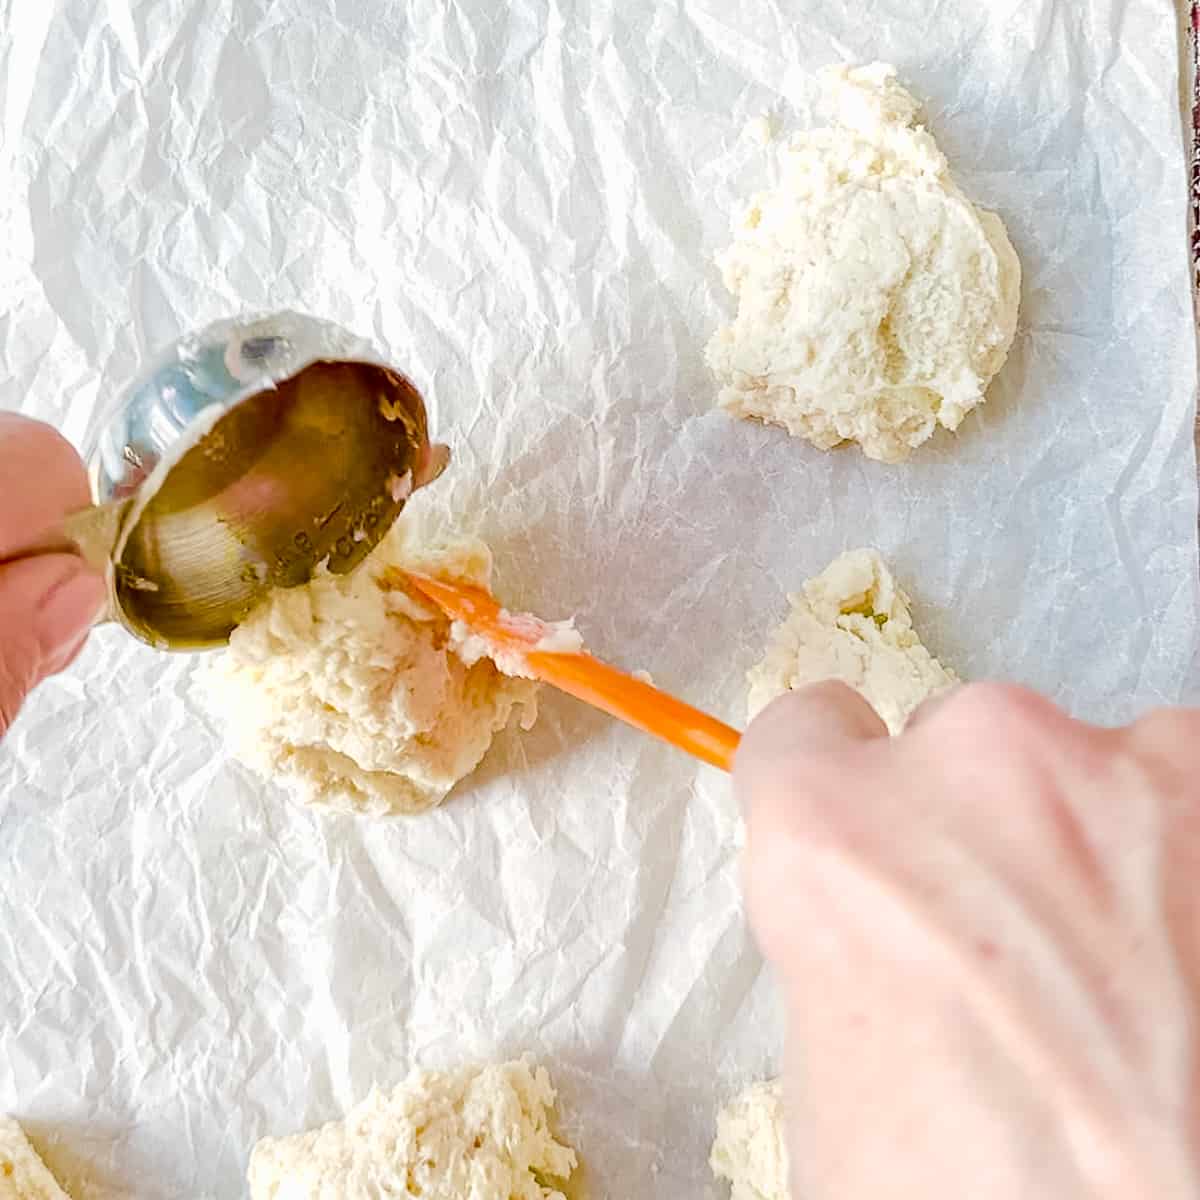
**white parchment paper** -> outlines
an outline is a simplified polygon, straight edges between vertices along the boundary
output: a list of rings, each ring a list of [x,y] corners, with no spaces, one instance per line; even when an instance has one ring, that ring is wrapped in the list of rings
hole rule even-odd
[[[1194,364],[1176,14],[1168,0],[1004,1],[691,0],[678,4],[558,0],[162,0],[152,3],[8,3],[1,15],[3,178],[0,182],[0,403],[55,421],[79,440],[91,413],[162,342],[241,309],[301,308],[369,336],[422,386],[456,463],[426,501],[457,511],[495,546],[506,600],[579,622],[594,649],[739,722],[747,670],[785,610],[784,594],[847,546],[878,545],[914,595],[926,641],[966,677],[1008,676],[1041,687],[1082,715],[1110,721],[1189,694],[1197,624]],[[532,735],[504,737],[478,774],[434,815],[379,824],[301,813],[224,758],[215,732],[187,700],[190,660],[161,657],[106,629],[67,675],[41,688],[0,750],[0,1105],[24,1119],[77,1196],[235,1197],[253,1140],[322,1121],[409,1067],[529,1050],[551,1066],[593,1197],[716,1196],[705,1162],[717,1103],[776,1063],[782,1029],[771,984],[742,923],[736,875],[737,818],[726,778],[555,696]],[[813,69],[839,59],[896,61],[971,196],[1002,213],[1025,266],[1024,309],[1014,353],[982,410],[899,469],[815,449],[715,412],[701,348],[728,304],[711,263],[737,199],[769,179],[769,154],[740,132],[764,108],[786,129],[807,119]]]

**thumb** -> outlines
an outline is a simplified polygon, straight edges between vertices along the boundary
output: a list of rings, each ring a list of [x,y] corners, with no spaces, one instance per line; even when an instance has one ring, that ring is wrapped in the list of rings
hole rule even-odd
[[[843,683],[828,681],[790,692],[772,702],[751,724],[743,736],[734,764],[733,783],[747,823],[742,869],[750,922],[764,952],[787,976],[791,943],[796,935],[795,899],[801,894],[812,848],[820,841],[828,806],[853,802],[857,779],[873,752],[889,747],[887,728],[865,699]]]
[[[788,692],[773,701],[750,723],[741,740],[735,762],[735,784],[739,775],[757,774],[765,768],[777,768],[783,764],[809,755],[827,753],[844,747],[847,742],[872,740],[889,736],[886,726],[865,698],[844,683],[829,680]]]
[[[0,566],[0,735],[9,728],[28,693],[43,679],[67,666],[80,649],[90,627],[105,606],[106,592],[104,580],[76,556],[68,554],[44,554]]]

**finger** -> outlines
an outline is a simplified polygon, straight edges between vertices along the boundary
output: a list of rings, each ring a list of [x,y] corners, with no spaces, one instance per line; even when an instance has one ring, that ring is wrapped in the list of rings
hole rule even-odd
[[[733,767],[734,792],[751,828],[757,827],[768,839],[782,829],[805,824],[803,813],[810,802],[841,790],[831,780],[841,779],[847,764],[846,748],[875,746],[889,741],[887,727],[863,697],[841,682],[828,681],[800,688],[776,699],[753,720],[742,738]]]
[[[829,681],[799,689],[776,699],[752,722],[743,737],[734,765],[734,787],[746,819],[746,842],[741,864],[750,923],[763,952],[787,977],[786,948],[796,936],[796,900],[804,895],[816,847],[828,841],[829,825],[838,818],[828,810],[855,804],[860,780],[874,751],[891,747],[886,726],[863,697],[842,683]]]
[[[91,500],[86,472],[78,454],[68,441],[48,425],[12,412],[0,412],[0,481],[4,481],[0,498],[0,559],[18,550],[67,514],[85,507]]]
[[[15,562],[0,568],[0,735],[8,729],[29,692],[45,677],[65,667],[78,652],[89,629],[104,607],[106,596],[104,580],[73,555],[47,554]]]
[[[1112,731],[1122,744],[1136,755],[1142,771],[1154,780],[1162,796],[1186,800],[1186,809],[1196,813],[1200,790],[1196,785],[1194,767],[1182,750],[1200,744],[1200,708],[1162,708],[1146,714],[1125,730]],[[1196,846],[1200,851],[1200,826],[1196,826]]]
[[[791,691],[776,699],[755,718],[743,736],[737,757],[738,763],[834,749],[847,742],[888,737],[886,725],[866,700],[849,686],[837,681],[825,681]]]

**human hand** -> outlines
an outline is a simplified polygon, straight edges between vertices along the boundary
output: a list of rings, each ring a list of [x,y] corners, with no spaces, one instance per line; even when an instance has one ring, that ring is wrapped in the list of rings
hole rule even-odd
[[[105,581],[78,556],[66,553],[44,554],[7,563],[2,562],[67,514],[86,506],[90,500],[86,471],[72,446],[49,426],[13,413],[0,411],[0,736],[9,728],[27,694],[39,681],[65,668],[81,649],[90,626],[105,604]]]
[[[840,684],[822,684],[778,699],[750,725],[738,754],[733,777],[746,814],[745,882],[750,920],[782,986],[789,1020],[785,1082],[794,1195],[798,1198],[969,1196],[973,1199],[1200,1196],[1200,710],[1160,711],[1123,730],[1102,730],[1073,721],[1046,700],[1016,688],[973,684],[930,702],[894,740],[862,698]]]

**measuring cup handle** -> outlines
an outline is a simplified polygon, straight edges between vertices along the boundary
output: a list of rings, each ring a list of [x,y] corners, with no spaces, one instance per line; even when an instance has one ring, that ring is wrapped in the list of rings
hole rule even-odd
[[[44,554],[61,553],[78,553],[96,570],[107,574],[119,534],[131,499],[126,498],[101,505],[89,507],[67,516],[60,522],[26,544],[0,558],[0,566]]]

